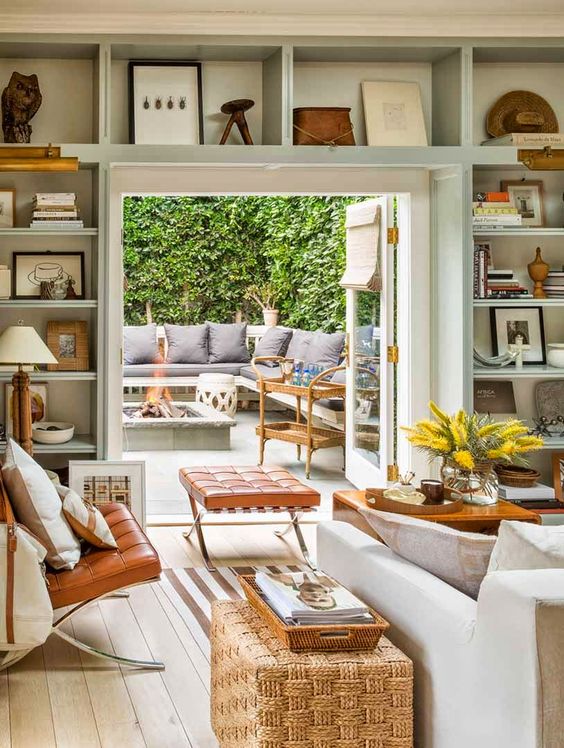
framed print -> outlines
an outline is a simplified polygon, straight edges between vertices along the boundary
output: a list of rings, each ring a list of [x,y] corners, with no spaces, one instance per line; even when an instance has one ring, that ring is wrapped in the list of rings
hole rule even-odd
[[[186,144],[190,145],[203,144],[203,124],[201,64],[196,62],[170,61],[143,61],[129,61],[129,112],[130,142],[138,144]]]
[[[84,252],[63,252],[59,253],[48,251],[43,252],[13,252],[13,298],[18,299],[39,299],[41,295],[41,285],[44,281],[55,283],[63,282],[69,284],[74,290],[76,299],[85,299]]]
[[[29,387],[31,403],[32,424],[47,420],[47,383],[34,382],[30,382]],[[7,437],[13,435],[13,387],[11,383],[5,384],[5,431]]]
[[[496,356],[508,351],[510,346],[521,344],[523,350],[522,355],[524,364],[533,365],[546,365],[545,335],[544,330],[543,311],[541,307],[525,307],[494,307],[490,309],[490,318],[493,355]]]
[[[86,321],[48,321],[47,326],[47,345],[59,362],[55,364],[48,364],[48,371],[88,371],[89,367],[88,329]]]
[[[0,228],[13,228],[15,225],[15,189],[9,188],[0,188]]]
[[[564,502],[564,452],[557,452],[552,455],[553,479],[553,486],[555,491],[555,495],[558,501]]]
[[[522,218],[522,226],[537,227],[542,227],[544,223],[543,194],[543,182],[539,180],[517,180],[511,181],[505,180],[501,182],[501,191],[509,193],[510,200],[518,211]]]
[[[502,416],[515,418],[517,412],[513,384],[512,380],[504,380],[474,380],[474,411],[481,414],[495,414],[497,420]]]
[[[70,460],[69,465],[69,487],[85,499],[95,504],[99,504],[112,502],[125,504],[133,514],[141,526],[145,528],[145,461],[74,461]]]
[[[387,81],[364,81],[361,82],[367,141],[368,146],[428,146],[419,83]]]

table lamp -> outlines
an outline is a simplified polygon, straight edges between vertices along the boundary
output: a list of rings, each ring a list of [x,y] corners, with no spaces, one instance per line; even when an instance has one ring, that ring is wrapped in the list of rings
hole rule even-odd
[[[7,327],[0,336],[0,364],[16,365],[18,369],[14,374],[12,380],[13,390],[12,403],[13,437],[28,454],[32,455],[32,425],[31,404],[29,388],[30,377],[23,369],[23,365],[56,364],[57,360],[33,327],[25,325],[20,321],[18,325]]]

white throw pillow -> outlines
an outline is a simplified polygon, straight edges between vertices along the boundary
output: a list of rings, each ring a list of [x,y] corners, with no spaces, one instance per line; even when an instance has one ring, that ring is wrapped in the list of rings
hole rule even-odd
[[[422,520],[406,515],[378,511],[363,507],[360,511],[388,547],[398,555],[425,569],[434,575],[472,598],[477,598],[481,583],[488,570],[488,564],[495,542],[495,537],[473,533],[459,531],[437,523]]]
[[[72,569],[78,562],[81,554],[80,543],[73,533],[63,514],[61,501],[55,487],[44,470],[11,438],[6,449],[2,473],[5,486],[17,520],[27,527],[47,549],[46,561],[53,569]]]
[[[86,501],[73,490],[65,486],[60,485],[55,488],[62,501],[63,513],[73,531],[78,537],[83,539],[93,546],[105,549],[112,549],[117,548],[116,542],[104,517],[94,505]]]
[[[564,568],[564,525],[550,526],[542,526],[523,522],[503,520],[500,525],[497,540],[492,553],[488,571],[545,569],[550,568]]]

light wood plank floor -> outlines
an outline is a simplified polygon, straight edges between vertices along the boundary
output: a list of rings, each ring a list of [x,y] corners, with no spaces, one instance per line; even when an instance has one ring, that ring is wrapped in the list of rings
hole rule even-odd
[[[129,599],[107,599],[74,617],[67,631],[79,639],[105,650],[139,658],[160,659],[167,665],[164,672],[135,671],[106,662],[78,650],[57,637],[53,637],[9,670],[0,672],[0,748],[88,748],[98,746],[105,748],[181,748],[211,748],[217,746],[209,722],[209,661],[178,612],[157,584],[132,589]],[[210,555],[218,565],[257,565],[303,563],[293,534],[280,539],[273,535],[274,526],[216,526],[205,529]],[[184,528],[154,527],[148,533],[159,553],[164,567],[183,568],[204,565],[194,540],[189,543],[181,536]],[[311,552],[315,557],[315,525],[303,525],[303,531]]]

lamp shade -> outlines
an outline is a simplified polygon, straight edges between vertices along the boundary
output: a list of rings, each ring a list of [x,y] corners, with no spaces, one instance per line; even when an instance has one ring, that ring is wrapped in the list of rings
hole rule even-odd
[[[20,325],[7,327],[0,336],[0,364],[24,365],[29,364],[56,364],[57,360],[33,327]]]

